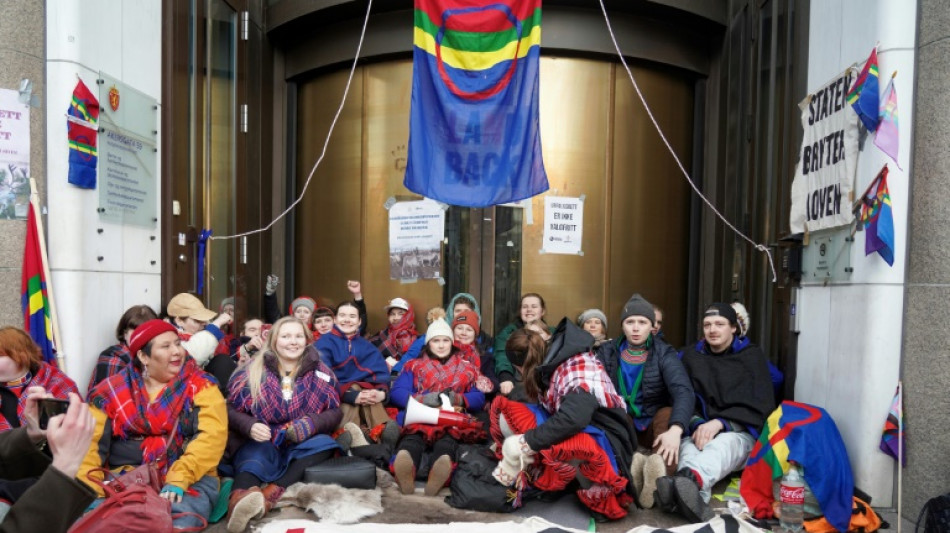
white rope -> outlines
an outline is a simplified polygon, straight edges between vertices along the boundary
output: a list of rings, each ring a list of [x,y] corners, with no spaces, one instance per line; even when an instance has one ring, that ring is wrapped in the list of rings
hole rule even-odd
[[[718,217],[728,227],[736,234],[751,244],[758,250],[766,254],[773,277],[772,282],[777,282],[777,276],[771,252],[766,245],[757,243],[738,229],[723,216],[698,188],[674,151],[655,118],[651,109],[647,103],[619,47],[606,11],[603,0],[599,0],[600,6],[603,13],[610,37],[629,78],[646,112],[658,134],[692,189]]]
[[[312,168],[298,197],[289,206],[267,225],[261,228],[232,235],[220,236],[211,236],[209,240],[222,240],[238,238],[267,231],[288,214],[301,202],[305,195],[315,172],[325,157],[328,145],[333,132],[343,109],[354,75],[364,40],[373,1],[369,0],[358,44],[349,75],[339,106],[332,121],[320,155]]]

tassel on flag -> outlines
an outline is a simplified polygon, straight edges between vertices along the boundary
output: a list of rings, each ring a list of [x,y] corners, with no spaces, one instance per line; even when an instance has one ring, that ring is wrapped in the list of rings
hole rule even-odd
[[[852,106],[859,117],[869,131],[876,131],[879,121],[879,93],[877,50],[874,48],[859,76],[847,94],[847,100]]]
[[[865,229],[866,237],[865,251],[867,256],[876,251],[889,265],[893,267],[895,242],[893,219],[890,196],[886,180],[889,168],[885,165],[867,190],[862,198],[861,222]]]
[[[68,182],[78,187],[92,189],[96,188],[97,146],[99,107],[99,101],[80,79],[74,90],[69,108],[67,112],[67,128],[69,151],[69,165]]]
[[[892,76],[885,90],[881,103],[879,114],[880,123],[875,135],[874,144],[892,159],[899,168],[901,168],[898,161],[899,145],[898,108],[896,91],[894,87],[894,76]]]
[[[885,422],[880,445],[881,450],[895,459],[900,461],[902,467],[906,467],[906,445],[903,420],[903,414],[901,396],[901,384],[899,383]]]

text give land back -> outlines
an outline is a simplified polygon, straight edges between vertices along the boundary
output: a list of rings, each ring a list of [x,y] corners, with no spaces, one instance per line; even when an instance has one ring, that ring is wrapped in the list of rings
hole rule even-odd
[[[851,208],[854,179],[857,165],[858,141],[858,116],[845,98],[853,80],[852,70],[848,69],[806,98],[798,105],[802,111],[803,140],[791,192],[792,200],[790,216],[790,228],[792,233],[798,233],[836,227],[850,224],[854,218]]]

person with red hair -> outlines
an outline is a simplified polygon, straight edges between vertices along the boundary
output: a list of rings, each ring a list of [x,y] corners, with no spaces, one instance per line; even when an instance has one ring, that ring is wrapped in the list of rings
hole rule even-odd
[[[68,400],[70,391],[78,395],[77,385],[72,380],[57,368],[43,361],[39,347],[34,342],[27,332],[19,328],[9,326],[0,328],[0,413],[0,433],[24,425],[23,412],[26,401],[24,393],[31,386],[41,386],[54,398]]]

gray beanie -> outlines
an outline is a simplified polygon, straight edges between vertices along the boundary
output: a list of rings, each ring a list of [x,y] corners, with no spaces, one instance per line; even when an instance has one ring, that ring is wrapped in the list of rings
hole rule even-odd
[[[583,327],[584,323],[588,320],[592,318],[596,318],[600,319],[602,323],[605,330],[607,329],[608,325],[607,319],[605,313],[599,309],[587,309],[581,313],[578,317],[577,322],[578,326]]]
[[[621,323],[627,318],[631,316],[643,316],[650,320],[651,324],[655,324],[655,312],[652,304],[643,298],[639,293],[635,293],[624,306],[621,313]]]

